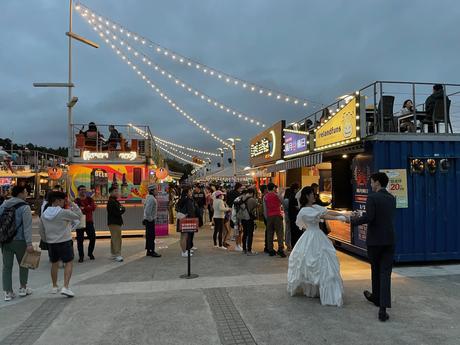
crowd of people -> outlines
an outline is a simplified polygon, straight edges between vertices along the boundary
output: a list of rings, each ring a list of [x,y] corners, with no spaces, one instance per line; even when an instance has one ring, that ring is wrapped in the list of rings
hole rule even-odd
[[[388,177],[384,172],[371,175],[371,184],[374,194],[369,195],[365,214],[344,214],[325,208],[329,205],[320,199],[317,184],[301,188],[297,182],[281,192],[273,182],[260,186],[259,191],[253,186],[244,186],[238,182],[228,190],[222,185],[206,185],[183,186],[176,191],[179,197],[170,199],[175,209],[177,231],[180,235],[180,256],[187,257],[198,249],[194,244],[194,232],[183,232],[181,228],[182,219],[193,218],[198,229],[208,221],[213,231],[212,241],[215,248],[223,251],[232,250],[252,257],[258,254],[253,248],[253,237],[257,219],[263,220],[265,225],[264,252],[271,257],[287,258],[286,251],[290,252],[288,270],[288,291],[291,295],[302,294],[311,297],[319,297],[322,304],[342,306],[343,287],[338,259],[332,243],[327,236],[328,228],[323,221],[334,220],[356,224],[369,224],[367,242],[372,271],[372,292],[364,291],[365,298],[380,308],[379,319],[385,322],[388,318],[386,308],[391,306],[390,282],[394,242],[393,224],[396,205],[395,199],[386,189]],[[83,243],[85,232],[89,240],[87,256],[95,261],[94,252],[96,241],[93,217],[96,206],[93,199],[87,194],[86,186],[78,186],[78,197],[72,202],[58,186],[48,193],[40,211],[40,248],[47,250],[51,267],[51,292],[73,298],[74,294],[70,288],[74,256],[72,230],[76,230],[77,246],[80,264],[85,259]],[[14,186],[12,196],[0,206],[0,240],[3,258],[3,286],[5,301],[9,301],[15,297],[12,286],[12,270],[15,255],[19,265],[26,252],[35,252],[32,243],[32,212],[26,201],[28,192],[26,186]],[[124,208],[120,202],[118,188],[110,187],[110,196],[106,206],[108,227],[111,235],[110,250],[114,262],[122,262],[122,232]],[[162,256],[155,251],[155,222],[157,218],[157,185],[148,185],[148,195],[144,201],[143,224],[145,228],[145,242],[146,256],[158,258]],[[28,269],[20,266],[20,283],[19,296],[25,297],[33,292],[28,286]],[[61,264],[64,269],[64,283],[61,289],[58,285],[58,272]],[[236,242],[233,247],[229,244],[230,238]]]

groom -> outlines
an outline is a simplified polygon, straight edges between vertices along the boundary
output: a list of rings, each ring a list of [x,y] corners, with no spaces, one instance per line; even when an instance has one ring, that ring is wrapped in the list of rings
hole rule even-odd
[[[370,180],[373,193],[369,195],[366,204],[366,212],[362,217],[352,216],[350,220],[352,225],[368,224],[366,241],[368,257],[371,263],[372,279],[372,293],[368,291],[364,291],[364,295],[367,300],[379,307],[379,320],[384,322],[390,318],[385,309],[391,307],[391,276],[394,252],[395,239],[394,228],[394,221],[396,206],[396,198],[385,189],[390,179],[385,173],[379,172],[371,175]]]

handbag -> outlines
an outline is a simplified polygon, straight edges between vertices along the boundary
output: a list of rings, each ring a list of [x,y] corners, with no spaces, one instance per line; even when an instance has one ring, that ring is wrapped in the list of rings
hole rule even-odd
[[[35,269],[39,267],[41,252],[39,249],[34,246],[34,252],[30,253],[26,251],[21,261],[20,266],[29,269]]]

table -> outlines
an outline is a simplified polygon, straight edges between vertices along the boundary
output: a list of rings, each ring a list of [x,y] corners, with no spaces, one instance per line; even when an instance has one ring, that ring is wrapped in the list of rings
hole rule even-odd
[[[397,117],[397,124],[398,124],[397,128],[398,132],[400,132],[400,128],[401,122],[408,119],[413,120],[414,118],[414,114],[412,113],[411,113]],[[416,123],[417,121],[422,122],[427,117],[426,112],[422,111],[416,111],[415,115],[415,119]],[[417,127],[417,122],[416,124],[416,129]],[[422,130],[423,132],[423,128],[422,126]]]

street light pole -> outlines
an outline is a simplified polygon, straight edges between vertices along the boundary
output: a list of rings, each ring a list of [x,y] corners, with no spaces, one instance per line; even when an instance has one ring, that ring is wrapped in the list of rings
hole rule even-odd
[[[69,86],[72,84],[72,38],[70,35],[68,38],[68,85],[69,83],[68,90],[68,106],[67,104],[68,112],[68,162],[70,162],[73,156],[72,133],[72,106],[69,105],[72,99],[72,87]],[[73,9],[73,0],[69,0],[69,33],[72,33]]]

